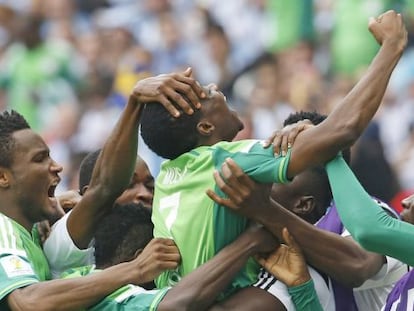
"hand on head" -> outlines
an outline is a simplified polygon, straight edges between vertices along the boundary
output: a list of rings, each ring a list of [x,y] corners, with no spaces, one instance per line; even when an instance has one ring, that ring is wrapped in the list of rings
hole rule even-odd
[[[192,114],[194,110],[201,108],[200,99],[207,97],[201,85],[192,77],[192,69],[188,68],[184,72],[178,73],[163,74],[138,81],[133,90],[132,97],[136,100],[141,103],[159,102],[161,104],[175,117],[179,117],[180,113],[179,108],[188,114]]]

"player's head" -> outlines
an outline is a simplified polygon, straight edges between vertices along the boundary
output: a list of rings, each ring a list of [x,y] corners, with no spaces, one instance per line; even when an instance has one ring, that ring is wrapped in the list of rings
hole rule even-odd
[[[131,204],[121,205],[116,204],[109,214],[107,214],[100,224],[95,234],[95,257],[97,268],[106,268],[122,262],[129,261],[135,258],[140,251],[146,246],[153,237],[153,225],[151,221],[151,213],[144,207],[140,204]]]
[[[324,121],[327,117],[327,115],[321,114],[315,111],[310,112],[308,111],[301,111],[290,114],[286,119],[285,118],[283,125],[285,126],[296,123],[303,120],[307,119],[307,120],[311,121],[312,124],[317,125]],[[351,149],[347,148],[343,150],[342,151],[342,155],[345,161],[349,164],[351,155],[350,150]]]
[[[271,197],[283,206],[308,222],[314,223],[325,214],[327,207],[329,206],[332,199],[332,195],[328,179],[323,165],[310,168],[295,176],[291,182],[287,184],[273,184],[271,192]]]
[[[151,173],[146,163],[143,159],[138,156],[136,163],[135,170],[132,177],[127,189],[117,198],[116,203],[121,204],[125,204],[129,203],[140,204],[149,210],[152,210],[153,197],[154,191],[154,178]]]
[[[13,110],[11,112],[5,111],[0,114],[0,166],[8,168],[12,164],[13,158],[13,154],[15,147],[16,140],[13,134],[18,131],[26,129],[31,129],[27,122],[22,115]]]
[[[150,172],[146,163],[140,156],[137,156],[135,170],[129,184],[128,188],[124,190],[120,197],[117,198],[116,203],[122,204],[133,203],[137,204],[139,203],[149,210],[152,210],[152,204],[154,188],[154,179]],[[79,183],[80,193],[83,195],[87,189],[91,180],[93,171],[101,151],[100,149],[88,154],[81,163],[79,173]]]
[[[220,141],[232,141],[238,132],[243,128],[243,124],[235,112],[229,108],[225,97],[213,84],[205,88],[208,95],[206,99],[201,100],[201,108],[195,111],[191,116],[181,112],[181,117],[175,118],[159,103],[152,103],[146,104],[142,114],[141,123],[141,134],[146,144],[158,155],[168,159],[173,159],[194,148],[203,145],[212,145]]]
[[[311,223],[315,223],[320,217],[324,215],[332,199],[332,194],[327,174],[323,165],[317,165],[306,170],[295,176],[291,183],[285,184],[273,184],[271,194],[272,198],[305,220]],[[315,125],[321,123],[327,117],[316,112],[305,112],[301,111],[290,115],[284,122],[284,126],[306,119],[310,120]],[[349,161],[349,149],[343,152],[345,158]]]
[[[17,217],[28,226],[31,222],[35,222],[46,219],[56,212],[56,200],[52,198],[56,187],[60,180],[58,174],[62,171],[62,167],[55,162],[50,156],[48,147],[44,141],[39,135],[32,131],[23,116],[14,111],[10,112],[6,111],[0,114],[0,188],[4,202],[3,206],[16,207],[20,210]]]
[[[81,195],[83,195],[87,189],[92,178],[93,169],[94,169],[96,163],[102,149],[98,149],[98,150],[91,152],[85,156],[80,165],[79,172],[79,191]]]

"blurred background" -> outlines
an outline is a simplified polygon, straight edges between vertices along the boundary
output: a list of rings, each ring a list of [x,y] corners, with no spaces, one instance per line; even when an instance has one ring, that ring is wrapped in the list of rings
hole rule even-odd
[[[292,112],[298,110],[314,110],[327,114],[349,91],[364,71],[379,47],[367,30],[368,18],[379,14],[388,9],[394,9],[403,14],[409,33],[409,44],[392,78],[383,103],[374,120],[352,150],[352,168],[369,193],[390,203],[399,210],[399,199],[414,190],[414,0],[155,0],[0,0],[0,109],[14,109],[23,114],[33,128],[41,134],[50,146],[52,156],[64,167],[63,178],[59,191],[77,188],[77,170],[84,155],[101,147],[117,119],[134,84],[143,77],[181,70],[191,66],[197,79],[203,84],[214,82],[222,89],[231,105],[237,110],[244,120],[245,128],[237,138],[267,138],[272,131],[281,127],[284,119]],[[148,163],[153,175],[157,174],[161,160],[149,151],[144,145],[140,145],[139,153]]]

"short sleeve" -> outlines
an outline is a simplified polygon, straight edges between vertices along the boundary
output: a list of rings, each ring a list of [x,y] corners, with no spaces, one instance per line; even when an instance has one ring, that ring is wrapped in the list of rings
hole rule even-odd
[[[70,212],[55,223],[52,227],[51,233],[44,243],[43,248],[45,254],[49,262],[51,272],[53,278],[59,278],[62,272],[71,268],[89,265],[94,263],[94,248],[92,247],[82,250],[75,245],[68,232],[67,227],[67,220]]]
[[[291,153],[290,148],[286,156],[275,156],[272,147],[264,148],[260,142],[256,142],[248,151],[231,152],[223,148],[218,147],[213,151],[214,164],[216,168],[220,170],[221,165],[225,162],[226,158],[231,158],[241,167],[244,172],[257,182],[264,183],[286,183],[289,181],[287,177],[287,170]]]
[[[2,299],[16,289],[27,286],[31,284],[39,282],[39,279],[32,266],[27,253],[22,246],[23,244],[19,232],[14,227],[11,222],[3,216],[0,216],[0,294],[0,301]]]

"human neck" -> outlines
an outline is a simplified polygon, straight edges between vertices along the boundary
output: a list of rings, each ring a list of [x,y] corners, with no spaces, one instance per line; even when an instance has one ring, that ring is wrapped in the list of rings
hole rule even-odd
[[[5,200],[1,200],[0,205],[0,212],[8,217],[12,219],[27,230],[30,233],[33,227],[34,223],[25,216],[24,215],[21,211],[21,209],[18,204],[11,203],[13,202],[11,201]]]
[[[207,137],[202,137],[200,138],[196,147],[205,146],[210,146],[214,145],[222,140],[218,139],[214,136],[209,136]]]

